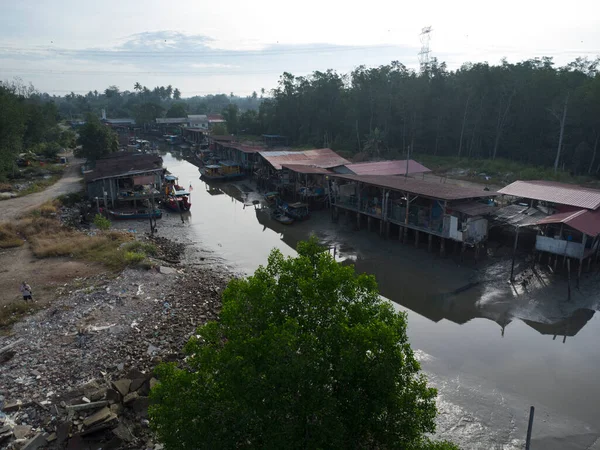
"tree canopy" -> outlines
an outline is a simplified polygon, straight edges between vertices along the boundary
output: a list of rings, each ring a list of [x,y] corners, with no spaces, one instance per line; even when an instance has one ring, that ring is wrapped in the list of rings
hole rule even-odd
[[[337,149],[356,152],[365,148],[376,155],[382,149],[388,149],[386,157],[406,155],[409,145],[413,154],[422,154],[494,159],[503,158],[543,166],[554,166],[558,156],[558,166],[579,174],[600,172],[600,159],[597,154],[600,131],[600,87],[599,60],[578,59],[563,67],[555,67],[552,58],[543,57],[515,63],[504,61],[497,65],[483,63],[467,63],[455,71],[448,70],[445,64],[434,60],[420,71],[411,70],[399,62],[372,68],[360,66],[347,75],[330,70],[297,77],[287,72],[282,75],[277,86],[261,104],[254,124],[263,133],[285,134],[294,144],[308,144],[318,147],[327,145]]]
[[[277,250],[272,251],[266,267],[261,267],[249,278],[232,280],[223,294],[223,305],[219,320],[200,327],[184,348],[188,356],[183,370],[172,364],[162,364],[156,371],[161,383],[152,390],[151,424],[167,449],[312,448],[352,448],[405,449],[456,448],[450,444],[430,442],[424,435],[434,431],[436,390],[428,386],[410,347],[406,333],[406,316],[381,299],[373,276],[355,274],[353,268],[340,265],[312,239],[298,245],[298,257],[286,258]]]
[[[96,116],[89,114],[86,118],[86,122],[79,130],[78,144],[82,146],[81,150],[77,156],[83,157],[91,161],[94,161],[118,150],[118,137],[112,130],[101,122]]]
[[[71,132],[64,132],[58,126],[58,112],[55,104],[48,97],[38,93],[31,84],[25,85],[18,79],[13,82],[0,82],[0,180],[13,175],[16,170],[16,160],[21,152],[30,152],[50,157],[54,156],[62,147],[72,146]]]

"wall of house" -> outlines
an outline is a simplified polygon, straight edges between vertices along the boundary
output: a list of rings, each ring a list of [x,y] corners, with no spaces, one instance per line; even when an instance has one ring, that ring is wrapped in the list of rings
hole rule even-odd
[[[579,259],[584,255],[584,247],[582,243],[564,240],[546,236],[538,235],[536,238],[536,250],[561,255],[566,255],[566,256]]]

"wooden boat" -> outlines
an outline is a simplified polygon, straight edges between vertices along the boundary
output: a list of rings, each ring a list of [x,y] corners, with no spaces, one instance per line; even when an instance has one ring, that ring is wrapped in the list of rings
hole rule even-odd
[[[176,212],[184,212],[189,211],[191,207],[191,203],[189,200],[190,192],[186,191],[182,186],[178,185],[178,178],[171,174],[165,175],[165,198],[161,204],[166,208]]]
[[[309,212],[308,205],[304,203],[298,202],[290,204],[283,202],[279,202],[278,208],[281,212],[295,220],[301,221],[309,218]]]
[[[208,180],[229,180],[243,177],[244,175],[239,164],[229,161],[222,161],[217,164],[210,164],[203,167],[199,168],[202,177]]]
[[[267,204],[271,205],[275,204],[277,197],[278,199],[279,193],[277,192],[268,192],[264,194],[264,198]]]
[[[286,214],[279,210],[275,209],[276,210],[272,210],[270,215],[272,219],[286,225],[291,225],[294,221],[294,219],[286,215]]]
[[[117,211],[109,210],[108,212],[111,217],[115,220],[135,220],[139,219],[160,218],[162,217],[162,211],[156,208],[154,211],[143,209],[128,211]]]

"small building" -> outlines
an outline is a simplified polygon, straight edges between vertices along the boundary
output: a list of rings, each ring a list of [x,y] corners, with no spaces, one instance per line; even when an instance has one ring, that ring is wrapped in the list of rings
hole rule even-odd
[[[218,124],[226,123],[226,121],[222,115],[220,114],[209,114],[207,115],[209,127],[210,129],[213,125]]]
[[[284,136],[276,134],[263,134],[262,136],[265,146],[270,147],[279,147],[288,145],[288,140],[286,136]]]
[[[289,190],[295,185],[297,175],[301,173],[298,169],[292,170],[284,168],[284,165],[311,167],[321,169],[333,169],[350,163],[349,161],[342,157],[332,150],[328,148],[305,150],[291,151],[285,150],[283,151],[275,150],[259,152],[258,175],[268,189]]]
[[[535,250],[542,253],[547,253],[555,256],[554,265],[559,257],[579,259],[579,275],[584,260],[588,259],[588,265],[594,255],[598,256],[600,249],[600,190],[562,183],[537,180],[539,181],[517,181],[499,190],[499,193],[512,198],[512,204],[508,208],[523,210],[520,215],[526,214],[536,219],[516,222],[517,232],[520,226],[534,227],[538,230],[535,242]],[[518,233],[515,242],[517,246]]]
[[[110,206],[114,208],[118,202],[133,203],[134,208],[138,202],[160,196],[162,189],[162,178],[165,170],[162,166],[162,159],[159,155],[148,154],[119,152],[102,159],[97,160],[93,169],[84,171],[84,179],[87,194],[90,199],[98,198],[106,207]]]
[[[363,215],[368,218],[369,228],[373,219],[379,220],[381,233],[390,234],[390,225],[397,225],[400,230],[399,236],[406,241],[409,230],[413,230],[417,246],[421,232],[428,235],[430,249],[433,235],[441,239],[443,253],[445,246],[445,238],[462,243],[464,247],[479,247],[488,237],[488,216],[496,209],[492,199],[497,193],[475,188],[467,188],[456,185],[438,183],[397,176],[330,174],[329,179],[333,181],[329,187],[332,206],[336,209],[342,209],[357,213],[357,223],[360,227]]]
[[[240,165],[243,170],[249,173],[253,173],[257,166],[258,162],[258,156],[259,152],[264,151],[265,147],[234,142],[220,141],[216,141],[215,148],[215,152],[219,158],[235,162]]]
[[[192,128],[182,128],[182,134],[185,141],[193,145],[199,145],[205,142],[206,131],[202,129]]]
[[[431,172],[431,170],[411,159],[412,160],[391,160],[371,162],[365,162],[348,164],[334,169],[335,173],[343,174],[366,175],[413,175]]]
[[[207,132],[209,128],[209,120],[207,115],[188,115],[187,127],[193,129],[199,129]]]

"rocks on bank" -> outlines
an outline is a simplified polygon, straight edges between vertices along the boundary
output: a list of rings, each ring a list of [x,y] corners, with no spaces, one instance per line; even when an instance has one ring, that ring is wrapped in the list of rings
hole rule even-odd
[[[220,310],[220,295],[231,275],[218,268],[196,268],[176,265],[178,249],[168,250],[167,242],[160,242],[162,250],[172,262],[148,271],[128,269],[115,278],[100,276],[90,279],[80,287],[69,286],[64,288],[64,295],[53,302],[47,310],[41,311],[15,325],[11,336],[0,339],[0,350],[8,347],[8,351],[0,352],[0,448],[17,449],[52,448],[94,449],[123,448],[161,448],[153,442],[147,419],[148,393],[155,380],[152,376],[153,368],[162,361],[181,361],[181,348],[199,325],[217,317]]]

